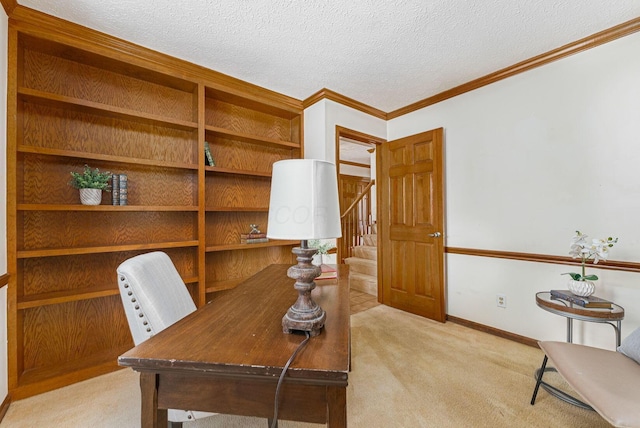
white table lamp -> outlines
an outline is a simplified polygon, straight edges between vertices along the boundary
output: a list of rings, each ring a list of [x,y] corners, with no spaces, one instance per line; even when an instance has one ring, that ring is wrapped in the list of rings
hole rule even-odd
[[[296,280],[294,287],[298,292],[298,298],[294,305],[289,308],[282,321],[284,332],[307,331],[312,337],[320,334],[326,319],[325,311],[311,298],[311,292],[315,287],[314,279],[321,275],[320,267],[310,263],[317,250],[308,246],[307,241],[311,239],[326,239],[342,237],[341,230],[336,167],[333,163],[312,159],[292,159],[275,162],[273,168],[267,232],[267,238],[274,239],[301,240],[301,247],[295,247],[292,251],[297,257],[298,264],[289,268],[287,273],[290,278]]]

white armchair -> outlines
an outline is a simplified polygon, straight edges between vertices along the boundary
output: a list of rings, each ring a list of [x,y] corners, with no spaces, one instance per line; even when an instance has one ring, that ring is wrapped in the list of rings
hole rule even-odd
[[[128,323],[135,345],[144,341],[196,310],[196,307],[186,287],[169,256],[163,252],[152,252],[130,258],[122,263],[117,269],[118,285]],[[191,421],[213,415],[213,413],[169,409],[168,418],[171,423],[172,427],[180,427],[182,422]]]

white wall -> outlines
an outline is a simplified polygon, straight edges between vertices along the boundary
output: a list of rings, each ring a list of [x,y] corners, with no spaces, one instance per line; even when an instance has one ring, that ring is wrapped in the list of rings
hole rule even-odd
[[[2,12],[0,12],[0,128],[0,153],[3,153],[0,157],[0,197],[0,275],[7,273],[7,244],[6,221],[6,142],[6,117],[7,63],[8,25],[8,17],[2,8]],[[5,286],[0,289],[0,403],[8,395],[7,348],[7,323],[6,319],[7,311],[7,287]]]
[[[372,177],[371,170],[370,168],[361,167],[350,165],[340,165],[340,173],[342,174],[366,178],[368,179]]]
[[[640,261],[640,228],[636,225],[640,214],[640,54],[640,32],[389,121],[387,139],[391,140],[435,128],[445,127],[446,224],[445,246],[546,254],[566,256],[575,229],[596,237],[618,236],[621,240],[610,252],[610,260]],[[447,255],[448,314],[533,338],[565,340],[565,319],[545,312],[535,306],[535,291],[565,288],[568,277],[559,274],[576,270],[567,266],[456,255]],[[589,269],[588,272],[598,274],[597,295],[614,300],[626,308],[623,337],[640,325],[640,274]],[[575,340],[605,348],[613,346],[613,329],[607,325],[577,322]],[[507,294],[507,309],[496,308],[496,293]]]
[[[384,138],[386,134],[386,121],[327,99],[323,99],[304,110],[304,136],[305,158],[323,159],[335,163],[335,146],[336,126],[341,126],[345,128],[358,131],[378,137]]]

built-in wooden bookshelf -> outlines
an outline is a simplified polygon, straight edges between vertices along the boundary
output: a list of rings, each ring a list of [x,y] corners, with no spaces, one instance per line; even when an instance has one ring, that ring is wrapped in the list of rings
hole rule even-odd
[[[169,253],[198,307],[204,305],[216,291],[231,288],[271,263],[293,263],[292,241],[273,241],[257,244],[240,244],[240,237],[253,223],[266,230],[272,163],[302,156],[301,103],[175,59],[161,55],[57,19],[38,15],[37,21],[11,19],[9,28],[8,181],[9,313],[9,389],[15,400],[117,369],[117,356],[133,346],[117,287],[116,268],[124,259],[156,249]],[[101,206],[81,206],[77,190],[69,186],[70,171],[80,171],[86,163],[103,171],[128,174],[128,206],[113,206],[110,194],[104,192]],[[216,166],[205,166],[204,142],[208,142]]]

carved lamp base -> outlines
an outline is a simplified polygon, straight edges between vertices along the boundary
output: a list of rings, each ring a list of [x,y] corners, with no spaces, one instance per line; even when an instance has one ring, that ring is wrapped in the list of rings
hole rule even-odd
[[[316,286],[314,279],[318,277],[321,273],[320,267],[312,264],[311,261],[318,249],[312,248],[306,248],[306,241],[303,241],[302,246],[293,248],[292,253],[297,255],[298,264],[289,268],[287,272],[288,277],[296,280],[294,287],[298,292],[298,297],[296,302],[289,309],[282,320],[283,332],[289,334],[295,331],[300,331],[309,332],[310,336],[316,336],[320,334],[326,319],[326,312],[311,298],[311,292]]]

